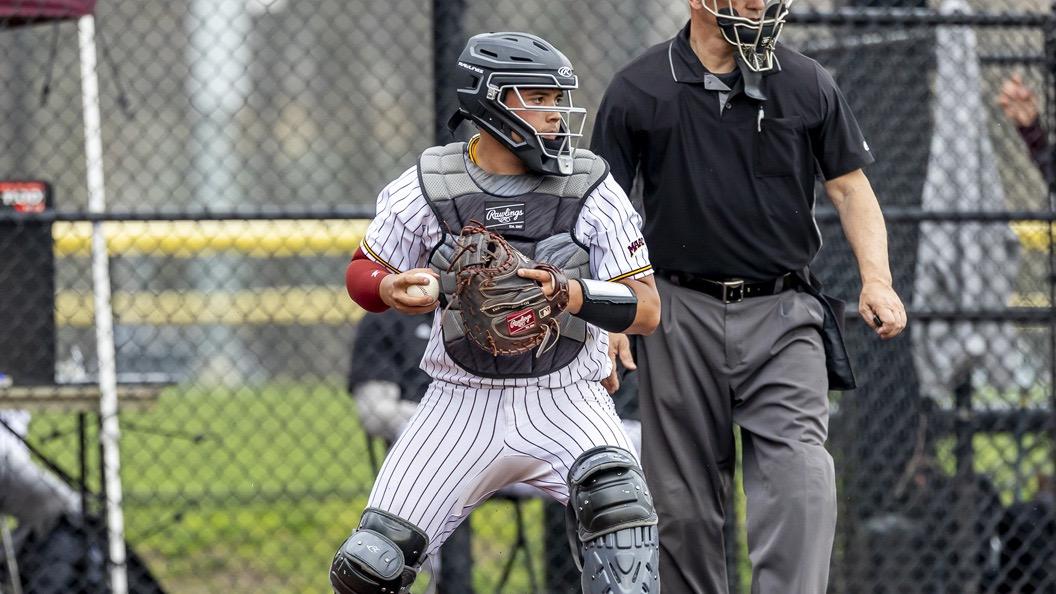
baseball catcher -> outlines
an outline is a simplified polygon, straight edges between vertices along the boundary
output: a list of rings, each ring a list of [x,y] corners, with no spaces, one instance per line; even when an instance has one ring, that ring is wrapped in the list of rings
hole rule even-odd
[[[371,312],[392,308],[408,315],[436,311],[430,339],[420,367],[433,379],[418,408],[382,465],[358,529],[343,543],[331,564],[330,581],[337,594],[392,594],[408,590],[422,564],[475,507],[501,488],[523,482],[567,505],[573,557],[581,564],[583,591],[590,594],[642,594],[659,592],[657,515],[637,457],[602,381],[609,382],[615,371],[609,348],[609,332],[650,333],[659,324],[658,298],[637,214],[601,159],[576,147],[585,111],[571,102],[578,80],[568,59],[544,39],[522,33],[496,33],[474,36],[459,58],[457,88],[460,108],[451,125],[470,119],[481,132],[471,140],[425,150],[417,164],[381,192],[376,216],[348,270],[346,281],[352,299]],[[435,281],[440,285],[437,297],[418,289]]]

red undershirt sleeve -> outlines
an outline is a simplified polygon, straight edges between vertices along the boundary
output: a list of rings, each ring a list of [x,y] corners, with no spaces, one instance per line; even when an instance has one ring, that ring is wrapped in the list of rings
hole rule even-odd
[[[361,248],[358,248],[346,270],[346,288],[350,297],[365,310],[374,313],[381,313],[389,308],[383,301],[380,296],[380,285],[385,276],[391,274],[384,266],[368,258]]]

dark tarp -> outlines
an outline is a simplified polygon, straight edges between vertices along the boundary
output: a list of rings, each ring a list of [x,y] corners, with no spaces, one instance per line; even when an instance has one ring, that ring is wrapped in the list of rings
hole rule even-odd
[[[10,28],[27,25],[59,20],[75,19],[93,12],[97,0],[0,0],[0,28]]]

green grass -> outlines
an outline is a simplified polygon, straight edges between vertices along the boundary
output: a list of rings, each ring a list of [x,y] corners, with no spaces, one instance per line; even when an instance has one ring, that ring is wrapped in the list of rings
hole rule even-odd
[[[1046,435],[1026,434],[1018,437],[1010,433],[976,434],[972,439],[974,455],[973,472],[989,478],[996,488],[1002,504],[1006,506],[1018,501],[1032,500],[1038,493],[1040,476],[1053,476],[1054,470],[1051,441]],[[945,438],[936,443],[938,465],[947,476],[952,476],[956,473],[955,438]]]
[[[1038,477],[1044,476],[1053,477],[1055,470],[1052,439],[1045,433],[1025,433],[1018,436],[1010,432],[999,433],[979,432],[972,437],[973,471],[990,479],[997,490],[1002,504],[1007,506],[1017,501],[1030,500],[1036,495],[1039,487]],[[979,387],[972,393],[972,406],[977,410],[1015,411],[1021,409],[1048,410],[1051,405],[1051,396],[1046,385],[1037,384],[1025,389],[1015,388],[1002,391],[990,386]],[[936,456],[939,466],[947,476],[952,476],[956,473],[955,438],[946,437],[936,441]]]

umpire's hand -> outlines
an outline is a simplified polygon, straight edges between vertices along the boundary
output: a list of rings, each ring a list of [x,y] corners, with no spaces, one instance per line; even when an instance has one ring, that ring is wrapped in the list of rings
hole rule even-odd
[[[872,281],[864,284],[859,299],[859,312],[865,321],[877,334],[880,338],[885,340],[893,338],[901,333],[907,324],[907,315],[903,303],[890,285],[879,281]]]

